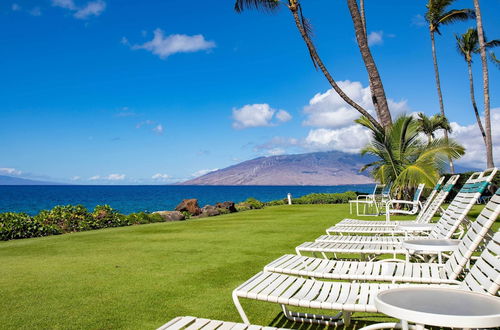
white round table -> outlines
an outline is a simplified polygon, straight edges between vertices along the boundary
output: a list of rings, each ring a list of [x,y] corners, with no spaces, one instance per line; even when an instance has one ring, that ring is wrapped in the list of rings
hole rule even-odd
[[[407,249],[411,251],[417,251],[434,252],[438,254],[438,262],[442,264],[442,252],[450,252],[455,251],[458,247],[460,240],[456,239],[411,239],[403,241],[402,246]]]
[[[443,327],[470,328],[485,328],[500,327],[500,297],[452,288],[410,287],[381,291],[376,297],[374,303],[379,312],[401,320],[402,329],[408,329],[408,322],[415,323],[417,329],[424,329],[424,325]],[[384,324],[367,326],[362,329],[381,329]],[[385,327],[390,326],[386,322]]]

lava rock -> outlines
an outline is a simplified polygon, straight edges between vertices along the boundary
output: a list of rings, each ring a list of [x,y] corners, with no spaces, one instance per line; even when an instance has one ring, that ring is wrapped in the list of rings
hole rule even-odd
[[[198,203],[197,199],[184,199],[175,209],[175,211],[183,212],[187,212],[192,215],[195,216],[201,214],[201,210],[198,204]]]

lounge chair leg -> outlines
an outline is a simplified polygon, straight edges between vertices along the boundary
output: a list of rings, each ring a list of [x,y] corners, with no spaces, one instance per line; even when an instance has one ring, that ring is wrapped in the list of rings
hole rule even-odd
[[[323,325],[332,326],[336,326],[343,325],[344,321],[340,319],[344,313],[340,312],[334,316],[330,316],[317,314],[313,314],[294,312],[290,311],[285,305],[281,305],[284,314],[287,319],[294,322],[306,323]]]
[[[344,312],[343,314],[343,318],[344,326],[349,326],[351,321],[351,312]]]
[[[239,313],[242,320],[244,324],[250,324],[250,323],[239,301],[239,299],[237,295],[233,292],[233,294],[232,295],[234,304],[237,309],[238,313]]]

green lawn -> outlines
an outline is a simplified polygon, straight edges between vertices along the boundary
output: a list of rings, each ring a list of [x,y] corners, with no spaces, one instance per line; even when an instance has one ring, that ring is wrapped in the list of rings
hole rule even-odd
[[[231,299],[232,290],[259,271],[269,262],[286,253],[294,253],[294,246],[323,234],[325,229],[348,215],[348,205],[294,205],[279,206],[210,218],[109,229],[48,237],[5,242],[0,242],[0,328],[10,329],[19,328],[154,329],[176,316],[188,315],[232,321],[241,321]],[[284,321],[278,305],[259,302],[242,301],[251,321],[256,324],[299,327]],[[374,314],[370,315],[354,314],[355,327],[362,320],[379,321],[387,318]]]

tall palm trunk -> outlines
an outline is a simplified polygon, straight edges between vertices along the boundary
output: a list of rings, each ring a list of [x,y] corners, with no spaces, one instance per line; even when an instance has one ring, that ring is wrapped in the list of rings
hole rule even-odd
[[[493,148],[491,130],[490,107],[489,84],[488,66],[487,65],[486,51],[484,34],[480,9],[479,0],[474,0],[474,4],[476,16],[477,30],[482,64],[483,84],[484,109],[486,142],[487,166],[488,168],[494,167],[493,152]]]
[[[364,116],[368,118],[373,125],[378,128],[383,129],[379,123],[374,117],[358,104],[355,102],[340,88],[327,69],[319,56],[310,38],[304,29],[303,22],[299,16],[298,9],[298,4],[294,1],[290,1],[289,8],[292,13],[296,25],[305,43],[314,62],[315,62],[327,79],[332,87],[343,100],[354,108]]]
[[[364,0],[360,0],[360,13],[363,27],[364,31],[365,37],[367,37],[367,27],[366,22],[365,11]]]
[[[392,124],[392,120],[387,101],[381,78],[376,65],[369,48],[364,23],[360,14],[356,0],[347,0],[348,5],[354,25],[357,42],[369,77],[370,88],[375,109],[378,117],[383,127],[390,127]]]
[[[474,87],[472,70],[472,66],[470,61],[467,61],[470,90],[470,95],[472,104],[476,118],[478,125],[485,143],[485,147],[487,145],[487,141],[486,136],[478,110],[475,98],[474,91]]]
[[[441,89],[439,73],[437,60],[435,44],[434,31],[431,30],[430,33],[432,49],[433,61],[434,68],[435,74],[436,84],[438,95],[440,110],[441,115],[445,117],[446,117],[445,114],[442,94]],[[450,173],[454,174],[454,166],[453,162],[451,158],[449,158]],[[444,130],[444,136],[446,141],[448,141],[448,134],[447,130]]]

